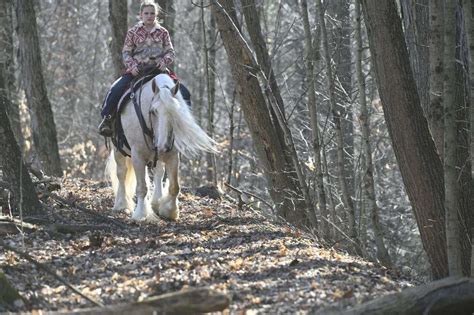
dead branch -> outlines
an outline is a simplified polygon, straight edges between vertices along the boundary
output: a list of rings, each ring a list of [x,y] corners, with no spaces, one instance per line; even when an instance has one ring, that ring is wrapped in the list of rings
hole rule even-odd
[[[52,223],[54,224],[49,224],[46,228],[47,231],[50,231],[55,233],[68,234],[72,234],[81,233],[87,231],[112,230],[111,229],[111,227],[107,225],[98,225],[72,224],[68,224]]]
[[[71,290],[85,299],[98,306],[103,307],[101,303],[85,295],[73,286],[65,279],[52,270],[47,266],[37,261],[32,257],[28,254],[20,250],[9,245],[2,240],[4,239],[0,239],[0,245],[6,249],[14,252],[23,258],[34,264],[36,266],[52,276],[62,283]]]
[[[143,301],[125,304],[112,305],[100,308],[94,308],[84,309],[70,312],[53,312],[44,314],[62,314],[85,315],[118,315],[125,314],[129,315],[140,314],[195,314],[221,311],[229,307],[230,298],[226,295],[207,288],[199,288],[183,291],[170,293],[148,298]]]
[[[130,228],[126,224],[121,222],[117,220],[101,214],[99,212],[85,208],[85,207],[78,205],[65,199],[60,197],[53,193],[50,193],[49,196],[55,200],[67,205],[71,207],[79,210],[85,213],[96,217],[102,220],[103,221],[110,222],[118,227],[122,229],[128,230]]]
[[[474,278],[459,278],[451,277],[423,285],[418,287],[406,289],[401,292],[386,296],[360,305],[354,308],[347,310],[333,310],[325,309],[317,312],[316,314],[343,315],[357,315],[362,314],[366,315],[377,314],[391,315],[400,314],[410,315],[421,314],[428,314],[432,315],[437,314],[472,314],[474,311]]]
[[[227,183],[224,183],[225,186],[231,189],[239,194],[239,205],[241,199],[240,195],[244,194],[252,197],[260,201],[273,210],[273,206],[267,201],[260,197],[252,193],[245,191],[239,189]]]

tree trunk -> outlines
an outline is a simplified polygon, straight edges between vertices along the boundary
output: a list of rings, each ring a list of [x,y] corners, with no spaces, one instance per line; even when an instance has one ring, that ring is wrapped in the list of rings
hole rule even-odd
[[[446,234],[449,276],[458,276],[462,275],[461,260],[460,233],[460,223],[458,215],[459,211],[459,201],[460,193],[457,181],[458,176],[456,156],[456,111],[459,107],[455,104],[456,94],[455,82],[456,72],[456,61],[455,57],[456,47],[456,1],[448,1],[445,6],[444,49],[444,87],[443,91],[444,97],[444,173],[445,195],[446,227]]]
[[[355,0],[355,9],[356,23],[355,27],[356,55],[355,59],[356,65],[356,72],[359,94],[359,102],[361,114],[359,118],[362,135],[362,148],[365,162],[363,176],[363,193],[367,202],[367,207],[371,213],[371,219],[374,232],[374,236],[377,252],[377,258],[381,264],[388,268],[392,268],[392,262],[384,243],[384,234],[379,219],[379,210],[376,202],[375,187],[373,175],[374,173],[374,167],[372,161],[372,151],[370,141],[370,119],[367,107],[366,96],[366,90],[365,77],[363,72],[362,63],[363,47],[362,43],[361,22],[360,2]]]
[[[271,118],[261,89],[256,74],[255,63],[239,32],[239,28],[232,0],[221,1],[225,12],[221,9],[220,4],[213,1],[212,10],[226,50],[233,75],[236,82],[243,112],[250,130],[256,151],[263,168],[269,187],[269,192],[277,208],[277,213],[290,222],[299,226],[308,225],[310,219],[305,198],[301,197],[302,191],[295,173],[295,166],[288,163],[285,155],[289,150],[286,144],[281,142],[277,134],[277,129]]]
[[[444,207],[443,169],[433,141],[429,132],[427,122],[424,118],[412,72],[410,67],[407,49],[405,45],[400,18],[397,13],[397,7],[393,0],[386,1],[362,0],[367,31],[385,118],[405,186],[414,211],[424,248],[427,253],[432,269],[433,277],[437,279],[448,275],[445,230]]]
[[[201,17],[203,40],[203,53],[205,61],[204,65],[205,69],[207,88],[207,99],[208,103],[207,110],[208,115],[207,124],[207,132],[210,137],[214,137],[214,129],[215,93],[215,85],[216,81],[215,70],[216,48],[214,42],[208,49],[208,38],[213,40],[215,37],[215,21],[214,16],[211,15],[210,19],[209,28],[207,29],[205,22],[204,5],[202,0],[201,2]],[[217,179],[215,157],[214,153],[206,153],[207,165],[207,173],[206,171],[207,180],[217,186]]]
[[[353,66],[351,62],[351,32],[352,30],[350,21],[350,1],[335,1],[330,5],[328,4],[328,10],[332,16],[339,22],[335,24],[334,30],[336,37],[336,50],[334,54],[335,72],[334,77],[337,78],[338,85],[335,89],[336,105],[336,110],[340,113],[341,121],[341,129],[343,138],[344,166],[344,172],[346,175],[346,180],[349,196],[354,196],[355,186],[354,145],[354,129],[353,106],[354,98],[352,95],[352,78]],[[334,9],[334,15],[330,12]],[[335,6],[332,10],[331,6]]]
[[[420,99],[420,103],[426,115],[430,100],[429,89],[429,37],[430,33],[429,28],[429,6],[430,0],[400,0],[400,5],[403,19],[405,34],[405,40],[410,58],[410,62]]]
[[[163,19],[162,25],[168,30],[171,40],[173,41],[174,37],[174,28],[176,12],[174,7],[173,0],[157,0],[158,3],[161,8],[162,11],[160,15],[164,18]]]
[[[337,150],[337,168],[339,185],[341,192],[341,198],[343,202],[345,210],[349,216],[349,235],[356,244],[355,249],[358,254],[362,255],[356,227],[354,207],[346,179],[346,175],[344,165],[344,141],[342,132],[340,111],[338,110],[336,105],[335,88],[328,42],[328,38],[325,20],[325,14],[322,8],[321,0],[316,0],[316,7],[320,21],[322,36],[322,43],[325,63],[326,65],[326,73],[330,104],[332,116],[333,119]]]
[[[463,0],[463,5],[465,16],[466,29],[469,51],[469,83],[468,90],[469,100],[468,104],[469,108],[470,135],[467,136],[470,140],[471,181],[474,180],[474,105],[474,91],[473,93],[474,85],[474,20],[474,3],[469,0]],[[470,271],[471,277],[474,276],[474,218],[471,210],[470,223],[467,227],[470,227],[471,239],[471,269]],[[470,197],[471,204],[474,203],[472,195]]]
[[[21,130],[19,107],[16,95],[17,95],[16,91],[14,71],[14,57],[13,34],[13,0],[7,0],[3,1],[0,1],[0,43],[2,43],[2,49],[0,57],[0,64],[3,68],[2,70],[5,80],[5,92],[8,99],[10,100],[8,109],[6,109],[12,130],[18,143],[19,143],[22,148],[23,138]]]
[[[429,49],[430,71],[430,100],[429,107],[427,111],[427,117],[430,129],[438,152],[441,158],[443,158],[444,145],[443,118],[443,72],[444,36],[443,30],[444,28],[444,6],[445,0],[432,0],[429,7],[430,9],[430,32]]]
[[[31,127],[34,145],[42,168],[48,175],[62,176],[61,164],[58,147],[56,128],[50,102],[48,98],[43,76],[39,41],[37,31],[36,15],[33,4],[33,0],[15,0],[15,7],[18,26],[18,32],[20,63],[22,67],[22,79],[24,86],[28,103],[31,113]]]
[[[109,0],[109,21],[111,25],[112,35],[112,39],[109,46],[112,58],[112,62],[114,67],[114,74],[117,79],[125,71],[125,66],[122,59],[122,49],[124,44],[125,38],[127,31],[127,16],[128,12],[127,7],[127,0]]]
[[[10,184],[10,190],[14,197],[16,208],[24,212],[23,213],[28,215],[41,213],[42,208],[37,196],[28,171],[23,161],[21,152],[16,142],[6,113],[6,109],[9,105],[9,100],[5,92],[5,76],[3,72],[5,68],[2,63],[0,66],[0,146],[2,149],[0,156],[0,167],[6,182]]]
[[[313,37],[310,26],[308,12],[307,0],[301,0],[301,9],[305,35],[305,47],[306,83],[308,87],[308,102],[307,106],[310,114],[310,119],[312,138],[312,145],[315,169],[317,191],[319,199],[319,208],[321,216],[324,218],[321,222],[320,228],[321,228],[323,238],[327,241],[331,238],[329,226],[328,222],[332,219],[329,216],[324,185],[322,164],[321,160],[321,142],[319,138],[318,109],[317,111],[315,84],[316,78],[314,71],[314,64],[318,62],[320,58],[319,53],[320,42],[319,35],[320,26],[317,30],[318,34],[315,38],[315,42],[313,45]]]
[[[261,30],[259,11],[254,0],[242,0],[242,8],[249,35],[251,39],[258,63],[263,67],[263,70],[270,83],[271,90],[275,97],[280,110],[284,115],[285,111],[283,100],[281,96],[280,89],[276,80],[267,47],[266,46],[266,42]],[[279,134],[283,140],[283,134],[280,129]],[[272,116],[275,117],[275,114],[272,110]]]

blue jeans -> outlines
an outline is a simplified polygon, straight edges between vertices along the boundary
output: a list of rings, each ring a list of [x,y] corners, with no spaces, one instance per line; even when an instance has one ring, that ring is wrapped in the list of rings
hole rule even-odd
[[[127,73],[117,80],[112,86],[107,96],[102,109],[101,114],[103,118],[110,115],[113,116],[116,112],[118,103],[122,95],[126,91],[134,77],[131,73]]]

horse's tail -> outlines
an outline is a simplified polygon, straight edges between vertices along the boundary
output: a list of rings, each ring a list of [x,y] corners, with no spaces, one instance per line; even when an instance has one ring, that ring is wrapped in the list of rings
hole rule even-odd
[[[126,172],[125,177],[125,181],[124,181],[126,196],[127,201],[132,201],[134,196],[136,185],[135,173],[130,159],[123,156],[123,162],[126,170],[121,170]],[[112,150],[107,161],[106,166],[105,172],[106,176],[110,179],[112,186],[115,197],[118,191],[119,181],[117,175],[117,165],[114,154],[114,151]]]
[[[189,108],[179,94],[178,99],[173,97],[169,89],[160,89],[160,97],[162,101],[157,108],[159,121],[155,136],[155,145],[160,149],[166,149],[166,145],[169,145],[170,135],[174,142],[175,148],[181,153],[188,157],[195,156],[200,151],[217,153],[216,143],[213,139],[209,137],[203,129],[196,122]]]

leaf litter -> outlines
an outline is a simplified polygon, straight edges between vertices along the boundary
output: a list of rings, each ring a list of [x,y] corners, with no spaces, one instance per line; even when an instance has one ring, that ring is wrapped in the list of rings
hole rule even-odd
[[[38,261],[55,271],[83,293],[107,305],[138,301],[148,297],[190,288],[208,287],[231,296],[230,308],[223,313],[304,313],[329,306],[340,305],[348,307],[415,285],[415,281],[389,271],[377,265],[332,249],[324,249],[304,233],[271,220],[249,209],[241,210],[228,199],[215,200],[195,196],[188,190],[180,195],[180,219],[176,222],[162,220],[152,224],[132,222],[129,213],[111,211],[113,204],[112,189],[105,183],[79,179],[67,179],[62,182],[58,195],[67,201],[125,223],[125,229],[51,198],[43,197],[48,206],[48,223],[88,226],[93,227],[88,230],[72,233],[58,232],[37,224],[37,229],[24,235],[9,235],[4,238],[9,244],[27,252]],[[0,255],[0,268],[27,302],[13,311],[52,310],[70,310],[94,306],[90,302],[72,292],[60,282],[14,254],[1,250]]]

